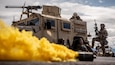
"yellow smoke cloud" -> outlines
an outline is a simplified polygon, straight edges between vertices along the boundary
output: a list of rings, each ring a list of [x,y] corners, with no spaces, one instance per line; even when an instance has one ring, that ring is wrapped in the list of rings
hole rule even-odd
[[[10,26],[5,25],[2,21],[1,19],[0,21],[0,60],[16,60],[23,61],[21,60],[28,61],[70,61],[74,60],[75,62],[75,59],[78,55],[78,53],[71,50],[62,45],[58,45],[54,43],[50,43],[47,39],[43,37],[42,39],[39,39],[34,36],[32,36],[32,32],[28,32],[24,30],[20,32],[17,28]]]

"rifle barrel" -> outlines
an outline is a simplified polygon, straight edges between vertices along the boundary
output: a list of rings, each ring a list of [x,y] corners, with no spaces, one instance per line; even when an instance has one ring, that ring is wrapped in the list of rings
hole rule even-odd
[[[4,6],[7,8],[23,8],[23,6]],[[24,8],[25,8],[25,7],[24,6]]]
[[[38,10],[36,9],[41,9],[43,7],[39,6],[4,6],[7,8],[22,8],[33,9]]]

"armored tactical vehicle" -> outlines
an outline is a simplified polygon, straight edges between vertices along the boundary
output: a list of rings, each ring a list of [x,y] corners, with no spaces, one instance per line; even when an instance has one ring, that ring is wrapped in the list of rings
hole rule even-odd
[[[61,43],[67,46],[70,46],[71,45],[73,41],[73,37],[76,36],[84,37],[83,38],[86,42],[87,40],[87,24],[84,20],[83,22],[82,19],[76,14],[78,13],[74,13],[71,19],[66,19],[61,17],[61,9],[59,7],[55,6],[50,6],[45,5],[41,6],[19,6],[21,7],[17,6],[6,6],[6,8],[23,8],[23,11],[22,13],[19,21],[13,21],[12,25],[19,28],[20,31],[24,29],[24,30],[29,31],[33,31],[33,35],[34,35],[39,38],[46,37],[50,42]],[[39,13],[35,13],[31,11],[34,10],[41,9],[42,7],[42,12],[41,14]],[[23,19],[22,18],[23,15],[27,15],[27,17]],[[27,10],[24,11],[24,9],[25,9]]]
[[[70,19],[66,19],[61,17],[61,9],[59,7],[55,6],[50,6],[44,5],[42,6],[6,6],[6,8],[22,8],[22,13],[19,21],[13,21],[12,26],[14,26],[18,28],[19,28],[20,31],[24,30],[28,31],[32,31],[34,36],[38,37],[39,38],[46,37],[50,42],[54,42],[55,43],[64,45],[73,50],[76,51],[76,47],[75,46],[80,43],[76,41],[75,43],[75,40],[81,39],[79,38],[82,38],[84,43],[87,43],[83,45],[86,47],[79,47],[81,48],[85,50],[85,51],[84,51],[80,49],[77,49],[81,51],[81,52],[79,52],[80,56],[79,55],[80,60],[89,61],[93,61],[94,57],[92,52],[87,52],[87,51],[91,51],[91,49],[88,45],[87,34],[87,23],[80,18],[77,14],[78,13],[73,13],[73,15]],[[42,7],[42,14],[33,12],[33,10],[41,9]],[[27,16],[26,18],[21,17],[24,15],[28,15]],[[74,45],[73,42],[73,40],[74,41]],[[81,53],[82,51],[84,53]],[[89,59],[86,58],[91,58]],[[27,10],[24,10],[25,9]]]

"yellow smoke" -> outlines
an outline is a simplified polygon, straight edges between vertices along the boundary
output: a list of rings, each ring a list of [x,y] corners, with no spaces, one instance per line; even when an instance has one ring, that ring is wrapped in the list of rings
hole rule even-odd
[[[0,22],[0,60],[15,60],[24,61],[22,60],[27,61],[70,61],[74,60],[75,62],[75,57],[79,56],[78,55],[78,53],[71,50],[62,45],[58,45],[54,43],[50,43],[47,39],[43,37],[42,39],[39,39],[34,36],[32,36],[32,32],[28,32],[24,30],[20,32],[18,29],[10,26],[5,25],[2,21],[1,19]]]

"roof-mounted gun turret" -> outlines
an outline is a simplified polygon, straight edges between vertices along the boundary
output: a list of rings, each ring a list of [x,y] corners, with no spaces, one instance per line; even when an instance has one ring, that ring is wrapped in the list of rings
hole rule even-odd
[[[25,6],[25,3],[24,6],[6,6],[6,8],[23,8],[22,13],[20,19],[21,20],[22,19],[22,15],[25,14],[26,14],[29,19],[29,14],[32,13],[32,10],[37,10],[42,8],[42,6]],[[23,10],[26,9],[26,11]]]
[[[6,8],[25,8],[29,10],[33,10],[31,9],[35,10],[43,8],[40,6],[6,6]]]

